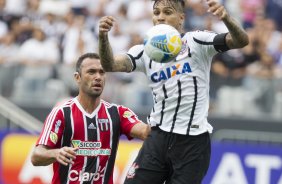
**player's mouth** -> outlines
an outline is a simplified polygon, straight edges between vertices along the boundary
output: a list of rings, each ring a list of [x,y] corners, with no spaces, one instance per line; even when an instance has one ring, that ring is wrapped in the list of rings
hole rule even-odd
[[[168,24],[164,21],[158,21],[154,24],[156,25],[163,24]]]
[[[102,84],[97,83],[91,86],[91,87],[95,89],[101,89],[102,88]]]

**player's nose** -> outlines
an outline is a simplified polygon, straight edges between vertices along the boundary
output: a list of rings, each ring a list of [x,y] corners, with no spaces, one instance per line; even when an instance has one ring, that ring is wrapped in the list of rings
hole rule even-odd
[[[165,23],[165,15],[162,13],[160,13],[157,17],[157,23],[160,24]]]
[[[95,81],[101,81],[103,76],[101,74],[97,73],[96,73],[93,78]]]

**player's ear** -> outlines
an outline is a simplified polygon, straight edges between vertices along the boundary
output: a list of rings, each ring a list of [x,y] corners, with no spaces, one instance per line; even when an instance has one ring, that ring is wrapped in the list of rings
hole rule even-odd
[[[81,82],[80,81],[80,76],[79,72],[74,72],[74,78],[77,83]]]
[[[180,26],[183,26],[184,25],[185,17],[185,13],[180,13]]]

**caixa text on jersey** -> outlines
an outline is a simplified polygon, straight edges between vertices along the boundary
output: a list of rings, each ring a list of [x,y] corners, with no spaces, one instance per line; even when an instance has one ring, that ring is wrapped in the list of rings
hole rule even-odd
[[[180,74],[189,73],[193,72],[192,71],[190,66],[188,62],[186,62],[182,64],[179,63],[166,68],[160,71],[152,73],[151,76],[151,80],[156,83],[161,81],[164,80],[168,80],[168,79]]]

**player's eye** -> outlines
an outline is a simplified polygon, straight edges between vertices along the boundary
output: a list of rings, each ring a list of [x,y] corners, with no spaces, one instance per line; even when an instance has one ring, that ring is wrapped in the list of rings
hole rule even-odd
[[[103,75],[105,74],[105,71],[104,70],[100,70],[99,73]]]
[[[158,10],[154,11],[153,12],[154,15],[159,15],[160,13],[160,11],[156,11]]]
[[[89,70],[88,69],[88,73],[92,75],[96,73],[97,73],[97,71],[93,69]]]
[[[169,10],[165,11],[164,10],[164,14],[169,15],[173,14],[173,12]]]

